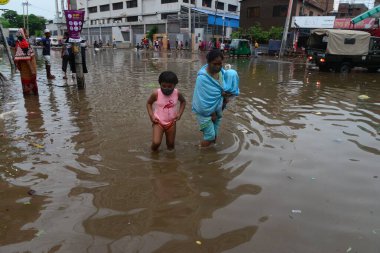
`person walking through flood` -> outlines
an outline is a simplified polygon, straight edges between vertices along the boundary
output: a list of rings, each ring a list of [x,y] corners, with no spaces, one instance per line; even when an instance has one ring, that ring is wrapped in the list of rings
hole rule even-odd
[[[15,46],[15,55],[14,60],[17,68],[20,72],[22,87],[24,96],[33,93],[34,95],[38,95],[37,77],[36,72],[37,71],[35,55],[33,50],[29,43],[27,42],[25,32],[23,28],[20,28],[17,34],[17,40]]]
[[[67,68],[70,58],[71,45],[69,42],[69,33],[65,31],[63,39],[64,40],[63,45],[61,50],[62,66],[62,70],[64,73],[63,79],[67,79]],[[72,71],[73,71],[72,67],[71,70]],[[70,66],[71,68],[71,65]]]
[[[45,65],[47,77],[47,79],[55,79],[55,76],[51,74],[51,60],[50,55],[51,43],[50,38],[51,34],[49,29],[45,29],[44,32],[45,36],[46,37],[41,40],[42,41],[43,49],[43,56],[45,61]]]
[[[175,146],[176,123],[181,117],[184,111],[186,105],[186,101],[182,94],[175,88],[178,82],[177,75],[171,71],[165,71],[160,74],[158,81],[160,85],[160,88],[154,91],[149,98],[147,102],[147,109],[150,119],[153,124],[153,132],[151,150],[153,151],[157,151],[162,141],[163,135],[165,132],[166,139],[166,143],[168,150],[173,150]],[[178,100],[180,103],[179,111],[177,107]],[[154,109],[152,108],[154,103]]]
[[[236,71],[225,70],[222,68],[224,57],[223,53],[219,49],[214,49],[208,53],[206,57],[208,63],[202,67],[198,73],[193,95],[192,110],[196,115],[200,130],[203,134],[203,139],[201,142],[201,147],[207,147],[216,142],[222,117],[222,112],[229,101],[228,99],[233,95],[239,95],[239,79]]]

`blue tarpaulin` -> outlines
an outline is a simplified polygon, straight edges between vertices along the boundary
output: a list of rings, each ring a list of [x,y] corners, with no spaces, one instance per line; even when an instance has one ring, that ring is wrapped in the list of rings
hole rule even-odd
[[[213,25],[215,24],[218,26],[223,26],[223,16],[224,18],[224,26],[226,27],[239,28],[239,17],[240,16],[227,13],[219,12],[216,13],[216,22],[215,19],[215,12],[198,8],[192,8],[192,10],[193,10],[207,14],[208,14],[208,23],[209,25]]]

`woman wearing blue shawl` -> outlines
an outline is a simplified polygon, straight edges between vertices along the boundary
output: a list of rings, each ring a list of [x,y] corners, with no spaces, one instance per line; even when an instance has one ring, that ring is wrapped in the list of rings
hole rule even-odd
[[[235,70],[224,70],[222,67],[224,58],[223,53],[219,50],[212,50],[207,55],[207,64],[200,69],[196,81],[193,97],[192,110],[196,115],[200,130],[203,132],[203,140],[201,143],[201,147],[207,147],[215,142],[218,134],[222,116],[222,112],[228,101],[228,97],[240,95],[238,86],[239,82],[239,78]]]

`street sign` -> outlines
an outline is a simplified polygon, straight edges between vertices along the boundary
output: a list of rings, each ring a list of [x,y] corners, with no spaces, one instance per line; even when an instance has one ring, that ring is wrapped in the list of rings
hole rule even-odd
[[[0,0],[0,5],[5,5],[5,4],[9,3],[10,0]]]

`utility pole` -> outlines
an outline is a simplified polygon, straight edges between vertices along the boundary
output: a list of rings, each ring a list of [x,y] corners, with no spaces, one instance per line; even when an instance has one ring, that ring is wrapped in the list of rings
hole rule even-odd
[[[279,56],[282,57],[283,57],[285,48],[286,47],[287,39],[288,29],[289,27],[292,10],[293,2],[295,0],[289,0],[288,9],[287,15],[284,28],[282,40],[280,50]]]
[[[75,65],[76,75],[77,85],[78,89],[83,89],[85,86],[85,80],[83,70],[82,61],[81,50],[81,46],[80,42],[72,42],[72,52],[74,53],[75,57]],[[77,10],[77,1],[75,0],[69,0],[69,5],[72,11],[73,10]]]
[[[216,25],[217,13],[217,9],[219,1],[217,0],[216,0],[215,5],[215,12],[214,19],[213,34],[213,39],[215,40]],[[215,42],[216,44],[216,41]]]
[[[15,69],[15,64],[12,57],[11,52],[9,47],[8,42],[5,37],[4,34],[3,28],[1,23],[0,25],[0,40],[2,39],[4,44],[4,48],[5,47],[8,58],[11,65],[12,73],[14,73],[14,72],[16,68]]]
[[[23,0],[22,4],[23,8],[23,28],[26,28],[25,13],[25,3]]]
[[[190,47],[190,51],[192,47],[192,29],[191,22],[192,24],[191,9],[191,0],[187,0],[189,1],[188,12],[188,17],[189,23],[188,21],[189,36],[190,44],[189,42]]]
[[[27,16],[26,15],[27,23],[27,28],[28,40],[29,38],[29,16],[28,11],[29,5],[28,0],[26,0],[26,4]]]

